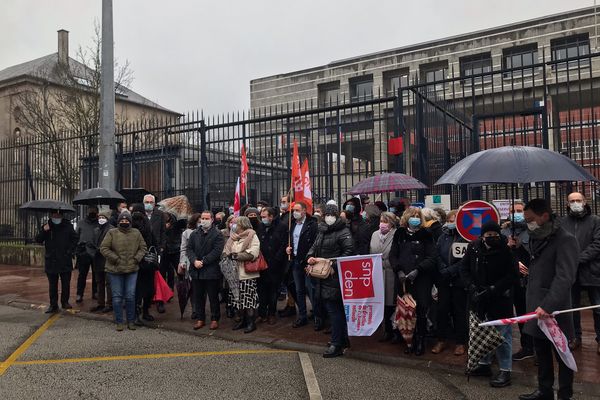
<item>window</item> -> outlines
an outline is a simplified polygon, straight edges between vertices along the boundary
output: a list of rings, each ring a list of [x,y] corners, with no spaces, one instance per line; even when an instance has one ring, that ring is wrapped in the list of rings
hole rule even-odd
[[[525,67],[533,65],[538,62],[538,54],[537,43],[534,43],[526,45],[509,48],[503,50],[503,68],[507,69],[511,69],[515,68],[516,70],[504,73],[504,77],[511,77],[525,75],[530,75],[534,72],[532,68],[527,69]]]
[[[385,94],[390,96],[397,95],[399,87],[405,87],[409,85],[409,68],[399,69],[388,71],[383,72],[384,88]]]
[[[438,62],[422,65],[420,67],[421,80],[426,83],[433,83],[427,86],[427,91],[436,91],[434,92],[445,91],[446,83],[440,81],[446,80],[446,72],[448,68],[448,64],[447,61]]]
[[[590,63],[589,57],[581,58],[579,57],[588,56],[590,53],[589,33],[585,33],[551,40],[552,61],[558,61],[567,59],[578,58],[576,59],[565,62],[553,64],[552,69],[564,69],[578,67],[589,67]]]
[[[463,84],[470,84],[473,82],[477,83],[486,82],[490,82],[492,79],[492,61],[490,52],[486,52],[460,58],[460,73],[462,78],[468,78],[474,75],[487,74],[485,75],[463,80]]]
[[[340,91],[340,81],[335,81],[318,85],[318,102],[320,107],[333,105],[338,103],[339,99]]]
[[[351,102],[359,102],[373,99],[373,75],[368,75],[366,76],[362,76],[358,78],[354,78],[349,81],[350,86],[350,90]]]

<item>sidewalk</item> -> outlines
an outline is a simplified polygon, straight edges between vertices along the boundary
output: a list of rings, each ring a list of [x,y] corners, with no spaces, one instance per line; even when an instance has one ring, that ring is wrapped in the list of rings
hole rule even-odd
[[[223,314],[219,330],[211,331],[206,327],[196,332],[205,335],[209,334],[231,340],[260,342],[278,347],[322,351],[330,337],[320,332],[314,332],[311,324],[297,329],[292,328],[293,318],[279,319],[275,325],[259,324],[257,330],[250,334],[231,330],[232,321]],[[378,332],[371,337],[351,337],[351,354],[356,357],[373,361],[388,362],[392,359],[400,359],[404,362],[428,368],[433,362],[445,369],[464,371],[467,356],[457,357],[452,354],[453,345],[449,345],[447,350],[439,355],[434,355],[429,352],[434,340],[428,342],[428,352],[422,357],[408,356],[403,353],[404,346],[377,342],[382,333]],[[47,281],[42,268],[4,265],[0,265],[0,304],[25,303],[41,307],[48,303],[48,294]],[[593,322],[591,312],[587,312],[582,315],[584,336],[582,348],[574,353],[579,370],[575,377],[576,382],[596,384],[600,383],[600,355],[596,355],[596,343],[594,339]],[[176,297],[166,307],[166,313],[160,315],[153,306],[151,313],[157,318],[152,327],[192,332],[193,323],[190,319],[191,308],[188,304],[183,321],[180,317],[179,308]],[[84,302],[80,304],[75,304],[75,285],[78,271],[74,270],[72,280],[71,303],[75,309],[79,309],[89,317],[110,320],[113,314],[88,314],[89,309],[97,304],[91,297],[91,273],[89,273]],[[513,363],[514,371],[521,374],[534,382],[537,370],[532,359]],[[518,343],[518,330],[514,329],[515,343]]]

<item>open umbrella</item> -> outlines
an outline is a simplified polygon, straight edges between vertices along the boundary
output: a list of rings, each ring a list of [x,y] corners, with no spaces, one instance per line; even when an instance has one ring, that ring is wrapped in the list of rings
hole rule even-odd
[[[404,294],[401,296],[397,295],[396,310],[392,324],[394,328],[399,330],[407,345],[408,349],[412,349],[412,340],[416,322],[415,313],[416,315],[416,302],[410,293],[407,293],[404,284],[403,285]]]
[[[488,326],[480,326],[481,321],[474,312],[471,311],[469,318],[469,337],[468,356],[466,373],[468,375],[477,367],[480,360],[503,343],[504,339],[500,334],[496,328]]]
[[[190,297],[191,284],[190,280],[185,277],[180,275],[177,280],[176,287],[181,316],[181,319],[183,319],[183,315],[189,299]]]
[[[41,200],[35,200],[29,201],[21,205],[19,208],[21,210],[37,212],[46,212],[59,211],[63,213],[75,213],[75,209],[71,206],[63,202],[49,199],[43,199]]]
[[[161,302],[165,303],[169,301],[173,296],[173,292],[163,278],[159,271],[155,271],[155,277],[154,281],[155,287],[155,293],[153,299],[154,302]]]
[[[124,196],[128,204],[137,203],[143,203],[143,197],[148,194],[152,194],[144,188],[123,188],[118,192]]]
[[[367,178],[361,181],[348,190],[346,193],[351,195],[364,194],[383,193],[407,190],[423,189],[427,189],[427,186],[415,178],[405,174],[399,173],[382,173],[382,174]]]
[[[158,203],[159,208],[164,212],[168,212],[175,215],[177,220],[186,219],[193,213],[192,207],[185,195],[181,195],[165,199]]]
[[[85,190],[78,193],[73,200],[73,204],[80,205],[87,205],[114,204],[121,201],[125,201],[125,198],[121,194],[114,190],[102,188],[93,188]]]

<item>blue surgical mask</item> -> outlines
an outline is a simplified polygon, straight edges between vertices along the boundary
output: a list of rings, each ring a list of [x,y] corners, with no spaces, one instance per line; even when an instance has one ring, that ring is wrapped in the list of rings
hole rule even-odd
[[[421,224],[421,219],[417,217],[410,217],[408,221],[409,226],[413,228],[419,227]]]
[[[51,218],[52,223],[57,225],[61,223],[62,222],[62,218]]]
[[[262,222],[265,226],[270,226],[271,224],[271,220],[268,219],[268,218],[264,218],[263,217]]]
[[[446,226],[449,230],[453,230],[456,229],[456,224],[454,223],[447,223]]]
[[[345,210],[353,213],[355,210],[355,206],[351,204],[347,204],[349,205],[346,205]]]
[[[513,214],[514,222],[517,223],[521,223],[525,221],[524,214],[524,213],[517,212]]]
[[[390,207],[388,211],[392,213],[394,213],[398,210],[394,207]]]
[[[145,210],[148,211],[152,211],[154,209],[154,205],[150,203],[145,203],[144,206]]]

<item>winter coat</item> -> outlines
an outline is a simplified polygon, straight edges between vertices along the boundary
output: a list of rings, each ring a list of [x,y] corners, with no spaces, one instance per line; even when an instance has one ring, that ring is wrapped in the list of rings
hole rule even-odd
[[[516,260],[528,267],[530,261],[529,246],[529,233],[527,229],[527,224],[524,222],[515,223],[514,233],[510,221],[505,224],[503,224],[502,235],[506,236],[507,238],[514,235],[517,243],[515,247],[511,247],[511,250]],[[527,276],[520,275],[519,278],[518,285],[523,288],[526,287],[527,281]]]
[[[413,233],[406,228],[400,227],[395,232],[390,253],[390,262],[395,272],[402,271],[407,274],[415,269],[419,270],[419,275],[426,274],[433,278],[437,272],[437,255],[434,241],[430,232],[422,228]]]
[[[179,263],[188,265],[189,264],[189,260],[187,256],[187,247],[191,234],[196,230],[189,228],[183,232],[181,236],[180,257]]]
[[[354,254],[354,245],[351,234],[344,222],[339,217],[333,225],[327,225],[324,221],[318,225],[318,234],[313,245],[308,252],[307,258],[314,257],[324,258],[333,260],[333,274],[326,278],[316,280],[318,296],[324,300],[334,301],[341,300],[341,294],[337,266],[335,262],[335,258],[349,256]]]
[[[296,256],[294,256],[292,251],[292,257],[298,260],[302,264],[304,264],[307,258],[307,254],[311,248],[314,243],[315,239],[317,235],[317,230],[318,225],[316,219],[307,215],[303,224],[300,235],[297,252]],[[294,230],[296,225],[296,221],[292,221],[291,227],[289,231],[289,242],[291,247],[293,248],[293,238]]]
[[[468,244],[466,253],[461,262],[460,273],[464,284],[471,294],[481,293],[487,290],[487,294],[480,297],[477,303],[470,301],[470,309],[474,311],[482,318],[490,320],[514,316],[513,307],[512,288],[519,278],[518,265],[510,249],[507,245],[505,236],[501,236],[503,242],[499,248],[487,248],[481,237]]]
[[[364,255],[365,254],[370,254],[370,250],[371,240],[374,232],[379,231],[379,226],[380,220],[376,217],[370,220],[359,226],[355,243],[356,243],[356,254]]]
[[[207,232],[200,228],[194,230],[190,236],[187,245],[186,253],[189,260],[189,274],[192,279],[207,280],[220,279],[222,276],[219,264],[221,256],[225,243],[224,237],[216,227],[212,226]],[[202,261],[203,265],[199,270],[194,265],[196,260]]]
[[[552,233],[544,239],[535,239],[531,234],[529,246],[532,257],[529,266],[529,274],[526,295],[526,312],[533,312],[539,307],[549,313],[559,310],[572,308],[571,289],[576,279],[579,250],[577,239],[560,226],[560,222],[554,218]],[[568,339],[572,339],[574,335],[572,313],[564,313],[556,316],[557,323]],[[524,329],[524,333],[541,338],[546,338],[537,325],[537,319],[526,323]]]
[[[350,230],[353,240],[355,252],[357,252],[359,249],[364,250],[366,246],[368,246],[369,242],[365,242],[365,238],[360,233],[364,231],[366,223],[365,222],[360,214],[355,214],[350,221],[349,220],[347,225]],[[370,241],[370,235],[369,238]]]
[[[583,215],[579,216],[570,212],[561,221],[561,226],[568,232],[576,237],[580,248],[578,264],[577,282],[582,286],[592,286],[596,287],[600,286],[600,217],[591,214],[591,208],[586,204]]]
[[[464,239],[462,238],[456,229],[449,229],[443,226],[441,234],[438,239],[436,245],[439,258],[438,261],[438,265],[439,273],[436,280],[436,285],[464,287],[463,282],[460,277],[460,263],[462,259],[454,256],[452,250],[452,245],[455,243],[469,243]]]
[[[171,224],[169,228],[165,228],[166,243],[165,252],[168,254],[179,254],[181,246],[181,236],[183,232],[186,228],[187,221],[183,220],[176,220],[173,216],[170,220]]]
[[[244,261],[251,261],[255,260],[258,256],[260,252],[260,242],[257,235],[253,233],[253,237],[249,247],[246,250],[242,251],[241,250],[243,246],[243,239],[241,240],[233,241],[231,249],[232,253],[237,253],[238,269],[238,276],[239,280],[255,279],[260,277],[260,273],[246,273],[244,267]]]
[[[97,219],[91,219],[86,217],[77,224],[76,232],[79,238],[76,250],[77,257],[85,255],[94,258],[98,251],[99,242],[100,226],[98,223]]]
[[[98,271],[105,271],[105,265],[106,261],[105,257],[101,254],[100,250],[100,246],[106,235],[110,230],[116,228],[108,222],[100,226],[100,232],[99,230],[98,240],[97,244],[98,250],[94,259],[95,261],[95,266]]]
[[[286,257],[285,249],[288,243],[287,241],[286,234],[287,229],[280,224],[279,218],[274,218],[270,226],[267,226],[261,223],[257,232],[259,238],[261,251],[269,267],[269,268],[261,273],[261,275],[278,275],[283,273]]]
[[[74,254],[78,238],[73,226],[70,221],[63,219],[60,224],[55,224],[49,221],[50,230],[46,231],[42,228],[35,238],[36,243],[44,243],[45,249],[45,272],[51,274],[57,274],[72,271],[73,267],[72,259]]]
[[[139,268],[139,264],[142,260],[147,250],[146,244],[140,232],[134,228],[117,228],[109,230],[100,246],[100,251],[106,259],[105,269],[107,273],[120,274],[125,274],[137,272]]]
[[[167,241],[166,230],[164,213],[157,208],[155,208],[152,213],[149,219],[150,225],[150,229],[153,237],[153,241],[158,247],[158,252],[165,250]],[[146,218],[148,218],[147,215],[146,213]]]
[[[439,221],[435,220],[433,221],[429,221],[431,222],[426,228],[431,234],[435,244],[437,242],[443,231],[443,227],[441,223]]]
[[[382,254],[383,280],[384,280],[385,306],[391,306],[395,305],[395,273],[392,268],[389,258],[393,239],[396,229],[394,228],[384,237],[382,242],[380,231],[377,231],[372,233],[370,244],[370,254]]]

